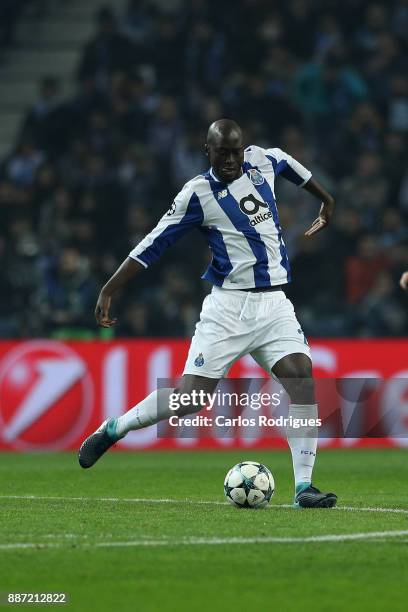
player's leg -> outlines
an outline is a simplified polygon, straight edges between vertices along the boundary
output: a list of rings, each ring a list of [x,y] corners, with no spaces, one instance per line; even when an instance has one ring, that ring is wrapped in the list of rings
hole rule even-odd
[[[281,383],[290,398],[290,402],[288,415],[289,419],[306,419],[310,421],[318,418],[318,412],[315,400],[312,372],[312,363],[309,357],[302,353],[294,353],[281,358],[272,368],[272,373]],[[288,426],[287,431],[287,437],[292,456],[296,489],[311,483],[317,448],[317,427],[306,427],[296,428]]]
[[[199,402],[200,398],[205,397],[207,393],[213,393],[218,383],[218,379],[196,375],[184,374],[178,388],[161,388],[154,391],[119,418],[111,418],[104,421],[100,427],[83,442],[79,451],[79,462],[82,468],[89,468],[113,445],[130,431],[144,428],[153,425],[174,415],[181,416],[200,411],[206,404]],[[178,394],[187,394],[193,399],[189,404],[185,402],[175,411],[172,407],[170,399],[175,399]]]
[[[212,394],[218,383],[218,379],[208,378],[203,376],[184,374],[181,380],[179,387],[173,388],[163,388],[155,391],[116,420],[115,432],[120,437],[125,436],[129,431],[143,428],[152,425],[169,418],[174,415],[179,416],[184,416],[201,410],[206,404],[198,402],[202,396],[206,397],[207,392]],[[189,404],[185,401],[175,410],[171,404],[170,399],[176,399],[178,395],[183,394],[185,399],[189,396],[192,397],[193,391],[198,400],[194,404],[194,398]]]
[[[261,366],[279,380],[290,397],[289,417],[293,419],[307,419],[310,423],[318,418],[318,410],[315,398],[310,349],[298,322],[291,302],[283,294],[266,298],[270,303],[269,308],[263,308],[263,312],[270,315],[260,322],[260,339],[252,355]],[[323,494],[311,486],[313,468],[316,458],[318,433],[317,427],[307,426],[299,428],[287,427],[287,437],[292,456],[295,484],[295,499],[296,505],[311,507],[330,507],[335,505],[337,497],[333,494]]]
[[[191,342],[182,378],[178,389],[170,388],[156,390],[117,420],[115,427],[115,432],[120,438],[132,429],[139,429],[156,423],[177,413],[169,407],[169,397],[174,394],[190,394],[194,391],[198,393],[212,393],[215,389],[219,380],[223,377],[238,354],[241,347],[233,342],[229,336],[234,334],[233,326],[237,318],[234,306],[239,307],[229,296],[209,294],[204,300],[199,321],[196,326],[195,332]],[[202,406],[192,404],[178,408],[177,415],[181,416],[201,410]],[[229,314],[225,312],[229,307]]]
[[[272,373],[278,378],[288,394],[290,399],[290,404],[288,417],[293,420],[302,418],[302,423],[309,423],[298,427],[287,425],[287,437],[292,456],[295,484],[295,505],[301,507],[332,507],[336,504],[337,496],[332,493],[322,493],[312,485],[312,476],[317,450],[318,431],[315,423],[318,416],[318,409],[315,399],[314,385],[312,371],[312,363],[310,357],[301,353],[293,353],[281,358],[272,368]]]
[[[177,392],[191,394],[192,391],[210,393],[214,391],[220,379],[224,377],[231,365],[239,355],[245,352],[252,336],[245,322],[241,321],[240,314],[248,298],[247,294],[240,292],[224,292],[215,287],[213,292],[205,298],[200,316],[190,347],[181,384]],[[170,395],[176,393],[174,388],[156,390],[121,417],[105,421],[100,428],[85,440],[79,451],[79,462],[82,467],[91,467],[99,457],[130,430],[143,428],[168,418],[176,413],[170,409]],[[190,404],[177,412],[180,416],[201,410],[202,406]]]

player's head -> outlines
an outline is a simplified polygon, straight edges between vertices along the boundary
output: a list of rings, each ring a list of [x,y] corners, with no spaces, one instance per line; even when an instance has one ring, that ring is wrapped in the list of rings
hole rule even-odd
[[[228,183],[238,178],[242,173],[242,165],[244,161],[244,148],[242,132],[240,127],[235,121],[228,119],[220,119],[211,124],[208,131],[205,147],[206,154],[209,158],[212,167],[217,177],[221,180]]]

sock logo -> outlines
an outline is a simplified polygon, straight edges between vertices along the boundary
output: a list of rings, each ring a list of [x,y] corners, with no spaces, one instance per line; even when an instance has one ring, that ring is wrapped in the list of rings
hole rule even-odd
[[[316,456],[316,453],[312,451],[306,450],[301,450],[301,453],[300,454],[315,456]]]

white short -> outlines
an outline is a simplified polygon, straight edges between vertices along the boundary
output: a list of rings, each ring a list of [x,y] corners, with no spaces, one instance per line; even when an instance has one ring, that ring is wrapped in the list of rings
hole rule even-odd
[[[251,354],[257,363],[269,374],[275,363],[285,356],[294,353],[304,353],[311,358],[310,350],[291,303],[283,291],[263,292],[257,293],[225,289],[214,286],[212,292],[204,300],[199,321],[196,326],[183,374],[193,374],[217,379],[226,376],[234,361],[247,354]]]

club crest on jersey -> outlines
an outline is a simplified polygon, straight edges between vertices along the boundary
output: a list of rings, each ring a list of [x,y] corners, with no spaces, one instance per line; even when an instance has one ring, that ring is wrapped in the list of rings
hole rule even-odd
[[[219,200],[226,197],[228,194],[228,190],[226,189],[223,190],[218,192],[218,200]]]
[[[199,353],[199,354],[196,358],[194,362],[194,364],[196,367],[200,367],[204,365],[204,358],[202,353]]]
[[[264,183],[265,179],[261,173],[256,169],[255,170],[254,168],[249,170],[249,177],[251,181],[254,185],[258,186]]]

